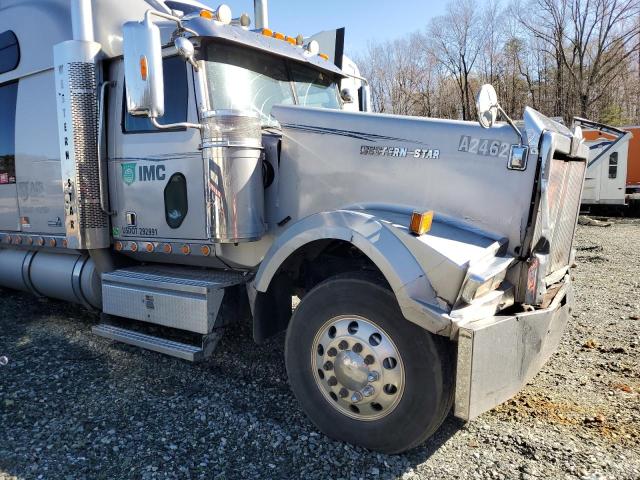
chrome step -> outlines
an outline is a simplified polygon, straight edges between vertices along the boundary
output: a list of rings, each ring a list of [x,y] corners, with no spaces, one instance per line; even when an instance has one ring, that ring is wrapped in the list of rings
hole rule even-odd
[[[101,337],[164,354],[192,362],[198,362],[203,360],[212,354],[216,346],[221,335],[221,332],[215,332],[212,334],[203,336],[203,346],[199,347],[166,339],[107,324],[100,324],[92,327],[92,333]]]

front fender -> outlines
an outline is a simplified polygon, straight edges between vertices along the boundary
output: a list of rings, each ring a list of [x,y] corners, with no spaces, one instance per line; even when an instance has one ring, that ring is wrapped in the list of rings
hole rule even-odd
[[[278,237],[265,256],[253,281],[253,288],[259,292],[266,292],[271,282],[281,265],[298,249],[311,242],[324,239],[342,240],[351,243],[368,257],[383,274],[393,291],[403,314],[407,319],[434,333],[445,335],[450,333],[451,323],[446,314],[448,310],[446,304],[439,299],[420,264],[405,242],[398,235],[394,223],[402,222],[405,226],[409,224],[409,215],[390,212],[363,210],[338,210],[329,212],[318,213],[305,218],[291,226]]]

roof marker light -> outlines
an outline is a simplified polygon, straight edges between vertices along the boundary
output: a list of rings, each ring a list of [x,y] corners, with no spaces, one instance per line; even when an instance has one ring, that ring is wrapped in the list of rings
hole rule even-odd
[[[261,32],[263,36],[272,37],[274,33],[273,31],[267,28],[263,28]]]
[[[279,40],[285,40],[285,35],[279,32],[274,32],[273,37]]]
[[[319,53],[318,56],[323,59],[326,60],[330,59],[329,58],[329,55],[323,53]]]
[[[213,12],[204,9],[200,11],[200,17],[208,20],[212,20],[214,19],[214,15]]]
[[[215,20],[220,22],[224,24],[231,24],[232,20],[232,14],[231,10],[229,6],[225,4],[221,4],[214,12],[204,9],[200,11],[200,17],[210,21]]]

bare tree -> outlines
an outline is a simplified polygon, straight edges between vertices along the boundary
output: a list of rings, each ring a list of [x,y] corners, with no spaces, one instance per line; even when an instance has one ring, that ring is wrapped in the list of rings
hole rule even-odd
[[[429,26],[428,32],[433,41],[434,50],[438,59],[454,78],[458,86],[461,105],[461,115],[464,120],[472,119],[472,112],[470,80],[471,74],[478,59],[483,45],[484,32],[481,26],[481,19],[478,6],[475,0],[453,0],[447,7],[447,11],[445,15],[433,19]]]
[[[548,115],[564,117],[568,121],[576,114],[619,124],[626,122],[640,123],[640,0],[515,0],[503,10],[497,0],[491,0],[480,10],[475,0],[450,0],[445,15],[433,19],[424,30],[393,41],[370,44],[366,52],[357,61],[365,75],[370,79],[374,95],[374,106],[377,111],[410,115],[471,119],[475,118],[472,98],[480,84],[490,82],[495,86],[504,108],[514,117],[519,117],[525,105],[530,105]]]

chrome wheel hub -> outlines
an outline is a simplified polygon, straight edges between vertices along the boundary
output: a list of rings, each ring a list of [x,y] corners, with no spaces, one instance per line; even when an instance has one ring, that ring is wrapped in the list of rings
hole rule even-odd
[[[349,350],[338,353],[334,366],[335,375],[338,382],[351,390],[360,390],[367,386],[369,374],[369,368],[365,363],[363,358],[355,352]]]
[[[331,405],[345,415],[361,420],[377,420],[391,413],[399,402],[404,391],[404,368],[399,351],[387,333],[373,322],[360,316],[343,316],[333,318],[322,326],[315,337],[311,352],[314,377],[320,390]]]

